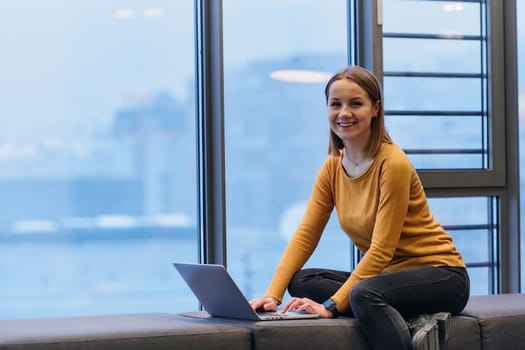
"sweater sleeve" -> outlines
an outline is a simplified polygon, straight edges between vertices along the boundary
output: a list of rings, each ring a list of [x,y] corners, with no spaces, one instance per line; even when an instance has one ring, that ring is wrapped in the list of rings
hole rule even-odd
[[[281,302],[285,291],[294,274],[305,264],[317,246],[334,206],[329,162],[335,159],[329,158],[323,165],[316,178],[310,198],[307,204],[305,213],[301,221],[292,238],[288,244],[278,265],[265,295],[266,296],[272,297]]]
[[[376,211],[370,246],[359,263],[354,270],[349,278],[343,285],[332,297],[339,310],[346,310],[349,306],[349,295],[354,285],[364,279],[380,274],[392,259],[397,248],[408,209],[410,194],[411,179],[414,174],[412,165],[403,157],[393,157],[386,158],[381,166],[379,180],[377,184],[378,188],[370,188],[371,191],[379,190],[379,202],[377,208],[369,208]]]

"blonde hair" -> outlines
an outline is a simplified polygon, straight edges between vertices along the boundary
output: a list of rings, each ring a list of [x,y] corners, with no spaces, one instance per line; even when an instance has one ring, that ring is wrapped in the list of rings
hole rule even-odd
[[[379,104],[379,108],[378,115],[372,119],[370,136],[366,148],[367,155],[375,157],[379,151],[382,143],[392,143],[392,140],[385,127],[382,91],[381,85],[375,75],[369,71],[359,66],[354,66],[344,69],[332,76],[327,83],[325,89],[326,102],[328,103],[329,91],[332,84],[336,81],[344,79],[349,79],[357,84],[366,91],[373,105]],[[343,142],[331,129],[330,131],[328,154],[332,156],[340,156],[340,152],[344,147]]]

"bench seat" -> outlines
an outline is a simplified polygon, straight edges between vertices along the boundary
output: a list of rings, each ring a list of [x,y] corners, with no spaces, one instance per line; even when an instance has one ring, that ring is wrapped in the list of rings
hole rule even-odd
[[[198,319],[163,313],[148,313],[144,314],[130,314],[53,318],[9,320],[0,320],[0,350],[63,350],[67,349],[82,350],[110,349],[115,350],[169,350],[235,349],[242,350],[251,350],[251,335],[248,329],[232,325],[227,322],[204,322]]]
[[[233,320],[227,320],[228,324],[244,327],[252,332],[253,340],[253,350],[287,350],[291,349],[310,350],[324,349],[337,350],[352,350],[356,349],[371,350],[371,346],[360,329],[356,319],[344,317],[333,319],[278,320],[257,322]],[[453,350],[481,349],[480,334],[477,320],[472,317],[461,315],[452,318],[450,335],[447,350]],[[187,312],[179,314],[187,317],[205,319],[204,322],[221,323],[227,321],[223,319],[210,318],[206,312]]]
[[[359,327],[358,322],[352,318],[265,321],[256,322],[215,318],[211,318],[204,312],[189,312],[180,314],[152,313],[11,320],[0,320],[0,350],[62,350],[66,349],[85,350],[133,350],[138,349],[153,350],[182,349],[283,350],[293,349],[308,350],[320,349],[371,350],[370,346]],[[499,294],[501,295],[472,296],[462,315],[452,317],[451,331],[446,350],[525,349],[525,294]]]
[[[514,350],[521,349],[525,349],[525,294],[501,294],[499,295],[488,295],[472,297],[464,311],[465,315],[475,318],[479,324],[481,344],[481,349]]]

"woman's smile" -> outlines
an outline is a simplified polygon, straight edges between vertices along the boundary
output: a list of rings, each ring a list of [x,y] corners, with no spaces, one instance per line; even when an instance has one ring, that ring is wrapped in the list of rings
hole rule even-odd
[[[341,121],[337,122],[338,126],[342,127],[344,128],[353,126],[359,123],[356,121],[351,121],[343,120],[345,121]]]

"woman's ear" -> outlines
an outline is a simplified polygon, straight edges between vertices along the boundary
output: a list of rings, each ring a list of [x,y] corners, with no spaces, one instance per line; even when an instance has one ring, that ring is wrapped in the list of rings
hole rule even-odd
[[[381,100],[377,100],[375,104],[373,106],[372,116],[375,117],[377,117],[379,114],[380,109],[381,105]]]

